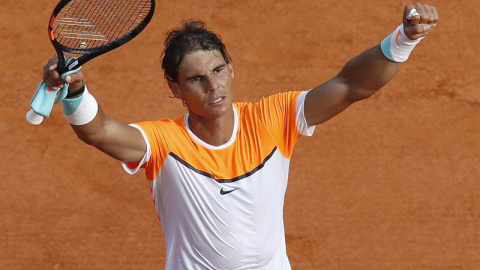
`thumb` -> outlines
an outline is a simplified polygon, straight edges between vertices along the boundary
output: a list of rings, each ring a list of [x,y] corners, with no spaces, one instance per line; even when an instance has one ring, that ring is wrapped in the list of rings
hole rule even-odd
[[[68,83],[73,83],[81,81],[84,79],[83,73],[80,70],[79,72],[73,73],[65,76],[65,77],[64,81]]]

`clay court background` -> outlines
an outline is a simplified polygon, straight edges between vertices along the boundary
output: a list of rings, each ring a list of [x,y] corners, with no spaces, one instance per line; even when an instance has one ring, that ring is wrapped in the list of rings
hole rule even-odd
[[[480,270],[480,158],[479,1],[441,1],[430,2],[438,7],[441,22],[428,38],[421,43],[395,79],[372,98],[354,105],[341,115],[317,128],[314,137],[301,139],[295,150],[285,205],[285,219],[288,254],[294,269]],[[38,127],[27,125],[24,117],[35,88],[41,79],[41,68],[53,53],[46,31],[47,20],[57,0],[1,0],[1,98],[0,121],[2,160],[0,174],[0,269],[164,269],[165,253],[161,225],[155,214],[148,184],[142,173],[132,177],[124,173],[119,163],[77,140],[57,106],[50,118]],[[159,1],[154,19],[144,32],[131,43],[88,64],[84,68],[91,91],[109,115],[127,122],[175,116],[184,112],[180,103],[171,99],[158,62],[166,30],[179,25],[181,20],[193,17],[206,20],[209,27],[221,34],[234,61],[236,100],[256,101],[262,96],[288,90],[308,89],[334,76],[348,59],[377,44],[400,23],[404,2],[397,1],[229,0],[185,1]]]

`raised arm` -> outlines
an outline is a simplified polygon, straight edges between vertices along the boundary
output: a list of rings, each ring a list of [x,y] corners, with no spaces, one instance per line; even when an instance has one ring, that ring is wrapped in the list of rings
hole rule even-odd
[[[408,58],[408,55],[418,41],[429,33],[434,25],[438,22],[439,17],[435,7],[419,3],[405,6],[403,17],[403,25],[393,32],[382,44],[369,49],[358,56],[350,60],[343,68],[340,73],[330,80],[309,92],[305,101],[305,116],[307,121],[310,126],[319,124],[324,122],[338,114],[355,102],[369,97],[390,81],[398,71],[402,62]],[[390,41],[395,42],[390,47]]]
[[[67,106],[69,117],[67,117],[73,129],[79,138],[86,143],[95,147],[101,151],[120,161],[139,161],[143,156],[146,150],[146,144],[139,130],[136,129],[124,123],[115,120],[107,116],[88,91],[82,93],[74,94],[77,90],[81,89],[84,84],[84,76],[81,71],[67,76],[65,81],[70,83],[69,90],[69,96],[75,95],[61,102],[66,103],[70,103]],[[48,86],[57,89],[63,87],[63,82],[56,70],[57,62],[57,58],[52,58],[43,69],[43,74],[44,80]],[[66,108],[64,103],[64,113]]]

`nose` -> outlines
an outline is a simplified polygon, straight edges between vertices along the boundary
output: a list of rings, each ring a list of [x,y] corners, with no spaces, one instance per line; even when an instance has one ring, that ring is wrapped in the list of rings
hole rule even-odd
[[[210,93],[216,91],[218,88],[219,90],[219,85],[215,79],[211,77],[206,77],[208,78],[204,81],[206,82],[205,88],[207,93]]]

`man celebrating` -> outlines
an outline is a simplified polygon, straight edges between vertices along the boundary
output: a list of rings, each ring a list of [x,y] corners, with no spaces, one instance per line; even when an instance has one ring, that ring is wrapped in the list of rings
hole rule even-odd
[[[369,97],[392,79],[418,42],[431,31],[438,21],[438,14],[434,7],[418,3],[405,7],[403,24],[376,46],[351,59],[334,78],[309,91],[288,92],[266,97],[255,103],[233,102],[233,79],[235,74],[231,59],[218,35],[206,29],[203,22],[189,20],[183,26],[168,33],[162,60],[162,68],[174,97],[181,100],[189,113],[174,119],[163,119],[128,125],[109,118],[86,88],[81,71],[65,78],[71,84],[69,97],[63,101],[65,115],[75,132],[82,141],[121,161],[126,171],[133,174],[143,167],[151,185],[157,213],[161,219],[166,241],[167,256],[166,269],[291,269],[286,252],[283,218],[283,206],[289,171],[289,163],[295,144],[301,135],[312,136],[315,127],[338,114],[355,102]],[[64,85],[56,70],[55,57],[44,67],[44,81],[56,90]]]

